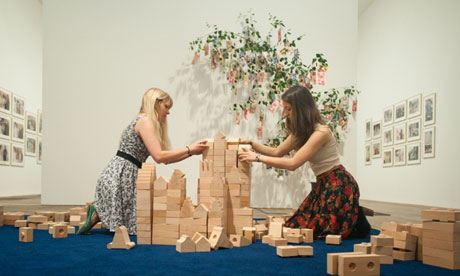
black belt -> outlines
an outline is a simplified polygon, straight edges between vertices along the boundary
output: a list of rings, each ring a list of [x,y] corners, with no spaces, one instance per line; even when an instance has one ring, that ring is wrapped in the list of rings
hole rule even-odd
[[[142,162],[141,162],[129,154],[126,153],[121,151],[117,151],[116,157],[117,156],[118,156],[127,160],[131,162],[137,166],[139,168],[143,167],[142,166]]]

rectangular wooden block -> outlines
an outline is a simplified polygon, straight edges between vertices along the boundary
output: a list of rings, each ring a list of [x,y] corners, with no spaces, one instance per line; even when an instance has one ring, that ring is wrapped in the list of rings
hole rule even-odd
[[[459,242],[460,240],[460,233],[453,233],[443,232],[435,230],[427,229],[423,229],[423,238],[426,239],[424,238],[439,240],[453,242]]]
[[[396,249],[394,250],[393,251],[393,258],[399,260],[404,261],[408,261],[415,260],[415,252],[411,251],[398,250]]]
[[[372,246],[371,251],[372,254],[384,255],[391,256],[393,255],[393,247],[391,246]]]
[[[338,261],[338,274],[341,276],[347,276],[368,275],[380,275],[380,259],[378,255],[370,254],[365,255],[340,255]]]
[[[298,251],[296,247],[292,246],[277,246],[276,249],[277,255],[281,257],[291,257],[298,256]]]
[[[303,236],[301,235],[291,235],[293,234],[289,235],[289,233],[286,237],[287,242],[290,243],[299,244],[303,242]]]
[[[300,229],[301,233],[302,234],[304,238],[304,242],[307,243],[313,243],[314,239],[314,233],[312,229],[305,228],[301,228],[303,229]]]
[[[362,243],[358,244],[354,244],[354,252],[359,252],[365,254],[369,254],[373,253],[372,250],[372,244],[370,243]],[[390,249],[392,250],[391,246]]]
[[[340,253],[328,253],[327,256],[327,273],[331,275],[338,275],[338,259],[340,255],[362,255],[362,253],[356,252],[342,252]]]
[[[445,250],[451,251],[455,251],[460,252],[460,240],[459,242],[455,242],[439,240],[424,238],[423,239],[423,247],[427,247]]]
[[[341,235],[330,235],[330,234],[326,236],[326,244],[340,245],[342,241]]]
[[[441,267],[449,269],[454,270],[460,269],[460,261],[454,261],[447,259],[433,256],[423,255],[423,264],[426,264],[434,266]]]
[[[416,251],[417,243],[415,242],[409,242],[398,240],[394,240],[394,244],[393,246],[394,248],[403,249],[409,251]]]
[[[68,236],[68,229],[67,225],[62,225],[58,224],[53,226],[54,227],[53,234],[53,238],[67,238]]]
[[[14,226],[18,228],[23,227],[27,227],[27,220],[16,220],[14,224]]]
[[[301,256],[313,256],[313,248],[312,246],[302,245],[300,246],[296,246],[296,247],[298,251],[298,255]]]
[[[69,222],[70,220],[70,213],[68,212],[56,212],[55,217],[55,221],[58,222]]]
[[[19,230],[19,241],[22,242],[33,242],[33,229],[29,227],[21,227]]]
[[[394,242],[394,241],[393,237],[386,236],[380,235],[378,236],[371,236],[371,242],[373,246],[393,246]]]
[[[269,245],[275,247],[282,246],[286,246],[287,244],[287,240],[283,238],[271,237],[269,243]]]
[[[406,231],[402,231],[404,232],[395,232],[394,237],[393,235],[394,240],[407,241],[405,242],[412,243],[416,243],[417,241],[417,236],[411,234]]]
[[[33,223],[43,223],[48,221],[48,218],[46,216],[40,215],[32,215],[27,217],[27,221]]]
[[[460,221],[460,211],[452,210],[454,209],[444,210],[431,209],[427,210],[422,210],[421,213],[421,218],[425,220],[430,220],[449,221]]]

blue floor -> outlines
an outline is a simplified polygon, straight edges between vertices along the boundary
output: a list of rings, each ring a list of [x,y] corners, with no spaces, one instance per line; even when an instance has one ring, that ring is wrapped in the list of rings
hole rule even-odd
[[[106,230],[93,230],[91,235],[83,236],[70,235],[63,239],[54,239],[46,230],[34,230],[34,243],[23,243],[18,241],[18,229],[11,226],[2,226],[0,230],[0,275],[175,275],[327,275],[327,253],[353,251],[353,244],[370,241],[369,239],[355,240],[346,240],[340,246],[326,245],[324,241],[317,241],[313,242],[314,252],[314,257],[298,258],[281,258],[276,256],[276,248],[263,244],[259,241],[247,247],[219,250],[208,253],[177,253],[174,246],[150,245],[136,245],[132,250],[107,250],[106,245],[113,240],[113,234]],[[404,262],[395,260],[394,265],[381,265],[381,275],[460,275],[460,271],[453,271],[441,268],[425,265],[417,261],[408,261]],[[136,241],[136,237],[132,236],[130,241]],[[372,234],[379,234],[374,229]]]

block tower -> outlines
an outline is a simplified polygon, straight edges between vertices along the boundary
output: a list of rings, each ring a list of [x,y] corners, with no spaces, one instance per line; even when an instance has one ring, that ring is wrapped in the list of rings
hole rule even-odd
[[[141,168],[138,170],[138,174],[136,188],[137,197],[136,208],[137,230],[137,244],[151,244],[152,224],[152,206],[153,202],[152,200],[153,190],[152,190],[154,181],[156,177],[156,172],[155,165],[151,163],[143,163]]]

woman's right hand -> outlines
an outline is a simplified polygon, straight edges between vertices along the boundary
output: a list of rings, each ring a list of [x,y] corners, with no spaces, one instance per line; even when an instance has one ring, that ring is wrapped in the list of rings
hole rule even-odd
[[[202,154],[203,150],[204,150],[210,147],[209,146],[207,143],[207,140],[200,140],[196,141],[189,146],[190,148],[190,153],[193,155],[197,155]]]
[[[252,145],[252,141],[249,139],[241,138],[240,137],[239,144],[247,144]]]

